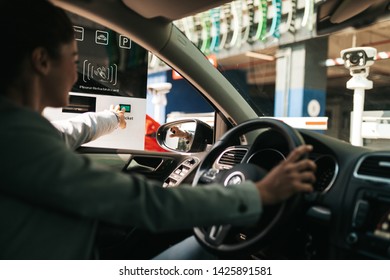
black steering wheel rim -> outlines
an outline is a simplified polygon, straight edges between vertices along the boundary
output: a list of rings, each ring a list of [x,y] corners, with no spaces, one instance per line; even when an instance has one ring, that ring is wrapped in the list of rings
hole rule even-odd
[[[197,227],[194,228],[194,235],[202,245],[215,254],[238,254],[242,253],[246,254],[253,250],[257,250],[265,247],[271,239],[282,232],[281,227],[289,226],[302,204],[302,195],[297,195],[293,196],[286,201],[277,206],[277,210],[273,213],[273,217],[266,226],[262,229],[252,238],[236,244],[225,244],[223,241],[213,242],[210,238],[211,231],[214,235],[217,231],[222,236],[231,229],[231,225],[222,225],[205,228]],[[200,164],[195,175],[193,182],[193,186],[199,186],[200,180],[204,173],[211,169],[215,161],[222,152],[231,145],[232,141],[245,134],[254,130],[269,128],[273,129],[280,133],[287,141],[289,151],[299,146],[304,144],[304,140],[298,131],[285,123],[279,120],[271,118],[259,118],[244,122],[231,129],[220,138],[213,146]]]

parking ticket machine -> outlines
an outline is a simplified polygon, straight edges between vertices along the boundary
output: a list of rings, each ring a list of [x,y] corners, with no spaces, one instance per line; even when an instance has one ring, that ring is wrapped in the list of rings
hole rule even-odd
[[[79,57],[78,74],[78,80],[69,94],[69,106],[62,108],[46,108],[43,115],[50,120],[63,120],[87,112],[97,112],[109,109],[110,105],[120,105],[121,108],[125,108],[125,117],[127,124],[126,129],[119,129],[108,135],[86,144],[84,146],[105,147],[124,149],[144,149],[147,71],[148,55],[147,51],[135,43],[128,37],[116,33],[88,20],[69,14],[74,24],[75,37],[78,44]]]

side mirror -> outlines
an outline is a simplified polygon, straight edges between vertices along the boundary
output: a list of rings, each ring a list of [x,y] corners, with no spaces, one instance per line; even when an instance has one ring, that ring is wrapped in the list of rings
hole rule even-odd
[[[180,120],[167,123],[160,126],[157,131],[156,139],[159,145],[165,149],[176,152],[201,152],[206,150],[207,144],[212,144],[213,138],[213,129],[207,124],[199,120],[195,119],[188,119],[184,120]]]

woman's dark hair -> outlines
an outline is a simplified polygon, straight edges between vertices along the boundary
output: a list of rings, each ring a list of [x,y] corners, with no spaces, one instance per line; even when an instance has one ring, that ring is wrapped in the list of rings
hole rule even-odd
[[[9,85],[14,82],[20,73],[21,65],[24,59],[30,55],[35,48],[43,46],[53,58],[57,58],[59,54],[59,47],[63,44],[70,43],[74,38],[74,33],[73,26],[68,16],[64,11],[45,0],[0,0],[0,22],[1,34],[0,53],[2,57],[3,67],[3,73],[0,77],[0,94],[4,94],[4,92]]]

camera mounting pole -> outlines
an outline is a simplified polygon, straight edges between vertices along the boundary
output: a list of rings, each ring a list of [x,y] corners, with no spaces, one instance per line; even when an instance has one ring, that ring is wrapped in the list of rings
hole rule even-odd
[[[352,74],[352,78],[347,82],[346,87],[349,89],[354,90],[353,101],[353,109],[351,122],[350,135],[350,141],[352,145],[357,146],[363,146],[363,143],[361,130],[362,124],[362,117],[364,109],[365,90],[372,89],[373,85],[373,82],[367,79],[368,73],[368,67],[366,73]]]
[[[356,48],[350,48],[341,51],[341,57],[343,58],[345,67],[350,70],[350,74],[352,77],[346,84],[347,89],[354,90],[353,103],[353,111],[351,116],[350,139],[351,144],[355,146],[363,146],[362,132],[362,119],[364,108],[365,90],[372,89],[373,85],[373,82],[367,79],[369,72],[369,66],[373,64],[377,52],[375,48],[369,47],[358,47]]]

